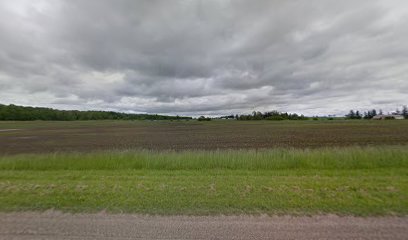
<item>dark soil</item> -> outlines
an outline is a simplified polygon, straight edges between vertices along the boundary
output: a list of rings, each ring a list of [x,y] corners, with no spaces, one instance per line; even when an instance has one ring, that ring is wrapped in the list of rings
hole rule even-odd
[[[408,144],[408,121],[401,120],[389,121],[372,121],[368,120],[352,121],[284,121],[280,122],[266,121],[214,121],[208,122],[186,121],[102,121],[70,122],[45,122],[41,121],[27,122],[0,122],[0,129],[20,129],[16,131],[0,131],[0,154],[38,153],[62,151],[84,151],[122,149],[136,149],[140,148],[158,150],[188,150],[199,149],[204,150],[227,149],[252,149],[285,147],[286,148],[305,148],[354,146],[359,145],[363,146],[372,145],[403,145]]]

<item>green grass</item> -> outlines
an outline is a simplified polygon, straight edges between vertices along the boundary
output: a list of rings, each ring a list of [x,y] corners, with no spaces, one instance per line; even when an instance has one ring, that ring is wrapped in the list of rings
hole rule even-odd
[[[252,150],[197,151],[165,151],[159,152],[143,150],[137,151],[114,151],[90,153],[65,153],[17,155],[0,157],[0,170],[205,170],[218,169],[241,170],[268,170],[291,169],[331,169],[335,170],[344,169],[402,168],[408,168],[408,148],[404,146],[389,147],[369,147],[331,148],[306,150],[298,149]]]
[[[51,209],[73,212],[89,212],[102,211],[159,214],[239,214],[243,213],[256,214],[260,213],[273,214],[312,214],[327,213],[359,215],[408,215],[408,148],[404,146],[398,147],[360,147],[305,150],[286,149],[270,150],[156,152],[144,151],[133,151],[82,153],[63,153],[57,154],[5,156],[0,158],[0,211],[42,210]]]

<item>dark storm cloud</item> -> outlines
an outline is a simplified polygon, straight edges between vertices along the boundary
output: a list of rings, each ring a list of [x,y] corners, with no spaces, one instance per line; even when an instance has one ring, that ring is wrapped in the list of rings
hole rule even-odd
[[[408,3],[402,0],[380,0],[345,1],[323,0],[303,1],[297,0],[239,1],[219,0],[193,1],[186,0],[172,1],[94,0],[44,1],[16,0],[12,1],[0,0],[0,102],[68,108],[187,114],[208,114],[212,115],[275,109],[313,114],[342,113],[350,108],[368,108],[373,107],[394,110],[396,106],[407,104],[408,80],[408,27]]]

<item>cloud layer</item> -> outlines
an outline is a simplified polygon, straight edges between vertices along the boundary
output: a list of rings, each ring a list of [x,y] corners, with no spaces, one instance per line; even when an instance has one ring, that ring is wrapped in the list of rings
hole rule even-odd
[[[62,1],[0,0],[0,103],[10,103],[54,107],[64,109],[106,109],[119,111],[190,115],[215,115],[277,109],[283,111],[299,112],[310,115],[321,114],[342,114],[350,108],[367,109],[373,107],[391,110],[408,102],[408,2],[404,0],[367,0],[351,1],[319,0],[305,1],[267,0],[263,1],[229,0],[178,0],[174,1],[158,0],[135,1],[131,0],[76,0]]]

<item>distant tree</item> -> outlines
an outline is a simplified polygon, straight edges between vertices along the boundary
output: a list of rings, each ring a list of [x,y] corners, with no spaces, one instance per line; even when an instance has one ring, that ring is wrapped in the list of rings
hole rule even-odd
[[[361,119],[363,117],[359,111],[350,110],[350,111],[346,116],[347,119]],[[368,117],[368,114],[367,115]]]
[[[375,109],[373,109],[370,114],[371,119],[372,118],[377,115],[377,113]]]
[[[204,116],[201,116],[196,120],[201,121],[211,121],[211,118],[208,118]]]
[[[361,119],[362,117],[359,111],[357,110],[355,114],[355,119]]]
[[[59,110],[47,108],[32,107],[28,107],[12,105],[4,105],[0,104],[0,120],[17,120],[21,121],[30,120],[49,120],[62,121],[85,120],[100,120],[104,119],[115,120],[161,120],[184,119],[191,119],[191,117],[169,116],[162,115],[138,114],[131,114],[114,112],[98,111],[88,111],[66,110]]]
[[[295,113],[294,114],[286,113],[288,112],[283,113],[273,110],[275,111],[266,112],[262,113],[258,111],[253,111],[252,114],[248,115],[236,115],[236,119],[239,120],[307,120],[308,118],[303,115],[299,115]]]
[[[253,120],[262,120],[263,118],[263,114],[261,112],[257,111],[253,111]]]
[[[403,106],[401,113],[405,118],[406,119],[408,119],[408,108],[405,104],[405,106]]]
[[[371,109],[373,110],[369,110],[369,111],[364,113],[364,119],[372,119],[375,115],[376,117],[377,113],[375,109]]]
[[[350,119],[354,119],[355,118],[355,114],[354,110],[350,110],[350,111],[346,116],[346,118]]]

